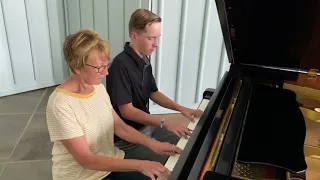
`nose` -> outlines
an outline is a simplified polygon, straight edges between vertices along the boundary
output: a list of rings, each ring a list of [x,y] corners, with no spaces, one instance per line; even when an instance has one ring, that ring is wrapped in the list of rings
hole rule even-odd
[[[102,70],[102,75],[106,76],[110,73],[108,73],[108,68],[107,66],[104,70],[103,72]]]
[[[155,47],[158,47],[158,39],[155,39],[153,43],[154,48]]]

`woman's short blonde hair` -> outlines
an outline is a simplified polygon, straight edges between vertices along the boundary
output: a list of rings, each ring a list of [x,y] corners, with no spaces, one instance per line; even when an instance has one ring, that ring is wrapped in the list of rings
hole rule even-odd
[[[105,54],[106,60],[110,58],[110,51],[109,44],[104,40],[103,40],[97,32],[93,30],[87,29],[81,29],[81,30],[73,34],[68,35],[65,40],[63,48],[64,56],[67,63],[71,69],[74,74],[74,69],[78,69],[80,70],[84,68],[87,63],[90,52],[95,49]]]

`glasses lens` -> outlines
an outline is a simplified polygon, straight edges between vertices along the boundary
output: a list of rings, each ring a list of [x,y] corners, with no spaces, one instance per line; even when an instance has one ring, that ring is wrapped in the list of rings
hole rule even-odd
[[[101,66],[98,70],[98,72],[102,72],[108,67],[106,66]]]

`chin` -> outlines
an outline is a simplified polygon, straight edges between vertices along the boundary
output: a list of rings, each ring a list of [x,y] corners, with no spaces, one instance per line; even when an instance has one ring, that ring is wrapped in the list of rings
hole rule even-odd
[[[102,83],[102,79],[94,79],[96,80],[91,80],[87,82],[87,84],[96,85],[98,85]]]
[[[102,82],[102,80],[98,81],[97,81],[92,84],[96,85],[100,85]]]
[[[151,50],[150,51],[150,56],[154,51],[155,49]]]
[[[151,51],[147,51],[149,52],[145,53],[146,56],[150,56],[153,52],[153,50]]]

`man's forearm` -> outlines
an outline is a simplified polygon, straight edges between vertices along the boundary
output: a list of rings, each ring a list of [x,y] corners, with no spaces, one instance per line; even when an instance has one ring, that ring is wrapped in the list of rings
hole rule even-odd
[[[151,94],[151,100],[158,104],[159,105],[165,108],[172,109],[170,110],[180,111],[181,106],[173,101],[169,98],[159,91],[157,91],[152,93]]]
[[[128,108],[127,111],[123,114],[122,114],[126,119],[137,122],[141,124],[152,126],[160,126],[160,125],[162,118],[146,113],[143,111],[132,106],[129,110]]]
[[[146,147],[149,147],[151,144],[153,140],[149,138],[148,138],[135,129],[128,125],[124,123],[123,124],[120,129],[116,134],[118,136],[122,139],[123,139],[129,142],[134,144],[138,144],[142,145]]]

